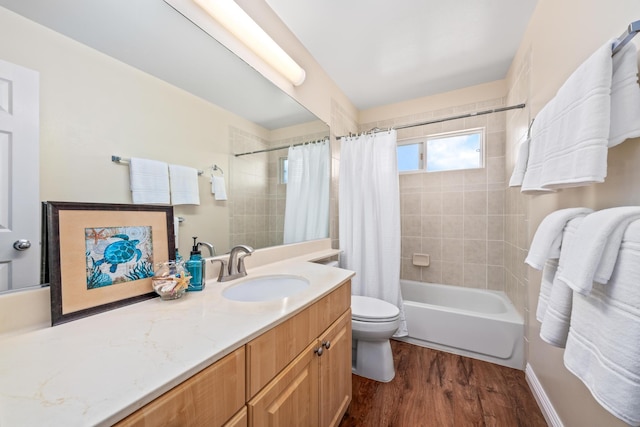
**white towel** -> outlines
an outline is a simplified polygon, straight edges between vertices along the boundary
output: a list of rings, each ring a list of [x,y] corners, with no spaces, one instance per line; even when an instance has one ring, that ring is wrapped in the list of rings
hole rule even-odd
[[[174,217],[174,232],[175,244],[175,248],[178,249],[179,237],[179,226],[180,220],[179,222],[179,217],[175,216]]]
[[[568,336],[572,310],[572,304],[573,292],[567,285],[557,279],[559,275],[567,265],[567,260],[575,249],[577,233],[581,224],[585,217],[578,216],[568,221],[563,231],[562,244],[556,275],[554,276],[551,287],[545,290],[548,294],[548,300],[545,311],[542,315],[542,323],[540,331],[540,336],[545,342],[558,347],[564,347]],[[541,285],[541,293],[543,289]]]
[[[169,165],[170,176],[171,202],[174,205],[182,205],[187,204],[196,205],[200,204],[199,196],[198,177],[198,170],[193,168],[179,165]]]
[[[212,176],[211,178],[212,190],[211,190],[214,195],[214,200],[227,200],[227,196],[225,186],[225,181],[223,176]]]
[[[544,218],[538,227],[532,241],[525,263],[538,270],[542,270],[547,259],[558,259],[560,256],[560,247],[562,242],[563,230],[568,221],[579,216],[584,216],[594,211],[591,208],[579,207],[558,210],[551,213]]]
[[[526,171],[529,154],[529,150],[530,138],[528,137],[520,143],[518,147],[516,162],[512,175],[509,182],[509,187],[518,187],[522,185]]]
[[[638,84],[638,67],[636,46],[632,43],[627,43],[613,58],[613,70],[611,96],[611,118],[609,144],[609,148],[618,145],[626,139],[640,136],[640,87]]]
[[[138,158],[131,158],[129,167],[130,171],[130,186],[132,193],[132,199],[134,204],[170,204],[169,180],[168,167],[167,163],[158,161]]]
[[[538,114],[531,128],[531,139],[526,170],[522,185],[522,191],[539,191],[592,184],[605,181],[607,162],[607,150],[610,126],[612,72],[611,42],[607,42],[578,67],[558,91],[556,95]]]
[[[591,291],[593,281],[606,284],[611,276],[618,254],[623,235],[629,223],[640,217],[640,207],[632,206],[606,209],[588,215],[582,223],[578,231],[576,251],[572,252],[564,270],[558,273],[559,279],[577,292],[586,295]]]
[[[547,260],[543,269],[540,289],[538,299],[536,314],[536,319],[541,323],[543,322],[548,306],[552,291],[553,284],[556,274],[558,266],[558,259],[550,259]]]
[[[570,330],[564,355],[564,365],[584,383],[598,402],[616,417],[633,426],[640,426],[640,285],[640,221],[635,221],[626,229],[615,269],[607,285],[595,284],[590,295],[586,296],[574,294],[573,310]]]

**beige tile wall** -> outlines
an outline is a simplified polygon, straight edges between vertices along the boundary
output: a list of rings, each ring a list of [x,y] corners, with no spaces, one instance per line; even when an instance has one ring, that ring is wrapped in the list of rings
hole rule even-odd
[[[398,140],[425,136],[431,134],[481,127],[485,127],[486,143],[485,168],[462,171],[408,173],[400,175],[401,208],[401,278],[405,279],[487,289],[504,290],[504,240],[505,218],[504,213],[505,191],[505,112],[398,130]],[[425,121],[448,116],[489,109],[505,105],[504,97],[479,102],[361,125],[360,130],[367,130],[377,126],[381,128]],[[420,267],[412,265],[413,253],[426,253],[430,255],[430,267]]]
[[[238,157],[231,155],[228,189],[228,198],[230,229],[230,247],[240,244],[247,244],[257,249],[269,246],[269,216],[271,212],[269,177],[269,153],[261,153]],[[229,132],[232,153],[240,153],[264,149],[269,147],[268,141],[243,130],[231,127]],[[284,204],[281,211],[284,213]]]
[[[286,198],[286,185],[279,183],[279,158],[287,156],[287,149],[268,152],[252,154],[238,157],[232,156],[229,198],[230,216],[230,245],[247,244],[256,249],[283,244],[284,219]],[[269,141],[233,127],[230,131],[232,153],[243,153],[322,139],[327,134],[324,132],[313,133]]]
[[[528,206],[529,198],[521,193],[519,187],[507,187],[505,195],[505,234],[504,243],[505,265],[505,291],[527,322],[530,303],[527,299],[528,271],[524,262],[529,246],[529,211]],[[505,167],[508,175],[504,178],[508,181],[515,164],[519,144],[526,138],[530,116],[530,106],[522,110],[514,110],[507,113],[507,124],[506,131],[508,143],[506,147]],[[525,102],[530,99],[530,51],[524,58],[517,71],[512,85],[507,96],[507,101],[510,105]]]

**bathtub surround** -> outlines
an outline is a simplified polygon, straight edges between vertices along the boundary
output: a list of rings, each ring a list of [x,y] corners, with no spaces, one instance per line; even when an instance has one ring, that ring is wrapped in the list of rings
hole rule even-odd
[[[396,131],[372,133],[341,139],[340,183],[339,190],[340,212],[340,248],[344,251],[340,261],[343,267],[357,272],[352,284],[352,294],[382,299],[401,309],[401,323],[395,336],[403,336],[407,334],[402,307],[402,297],[399,283],[400,271],[400,209],[396,149]]]
[[[504,161],[505,145],[505,112],[427,125],[398,131],[398,140],[420,137],[445,132],[481,127],[485,129],[485,168],[439,172],[402,173],[400,177],[402,234],[401,271],[402,279],[494,290],[505,291],[522,314],[524,305],[517,292],[505,286],[503,255],[505,187]],[[366,116],[376,120],[361,125],[362,129],[395,126],[504,106],[504,85],[492,84],[414,101],[411,106],[407,103],[371,112]],[[426,267],[413,265],[414,253],[430,254],[430,265]]]

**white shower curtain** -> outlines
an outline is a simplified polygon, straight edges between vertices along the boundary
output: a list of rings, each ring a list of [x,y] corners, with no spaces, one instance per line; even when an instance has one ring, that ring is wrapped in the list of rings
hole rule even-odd
[[[407,336],[407,331],[400,288],[400,241],[401,235],[399,181],[397,166],[396,130],[342,139],[340,159],[339,192],[339,234],[342,267],[357,272],[352,281],[352,294],[382,299],[396,305],[401,311],[401,324],[394,337]]]
[[[328,237],[329,229],[329,201],[330,163],[330,145],[328,141],[313,143],[289,148],[288,155],[288,176],[284,224],[284,236],[283,240],[285,244]]]

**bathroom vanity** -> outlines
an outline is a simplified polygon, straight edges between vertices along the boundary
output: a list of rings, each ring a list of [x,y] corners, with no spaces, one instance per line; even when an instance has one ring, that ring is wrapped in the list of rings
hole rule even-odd
[[[351,347],[350,280],[353,272],[308,262],[312,255],[250,269],[247,279],[284,273],[309,280],[309,287],[286,298],[261,302],[232,301],[221,295],[224,289],[241,283],[243,279],[222,284],[209,279],[204,291],[191,293],[176,301],[150,300],[58,326],[0,338],[0,425],[117,425],[121,426],[194,425],[222,426],[301,425],[335,426],[339,423],[351,399]]]

